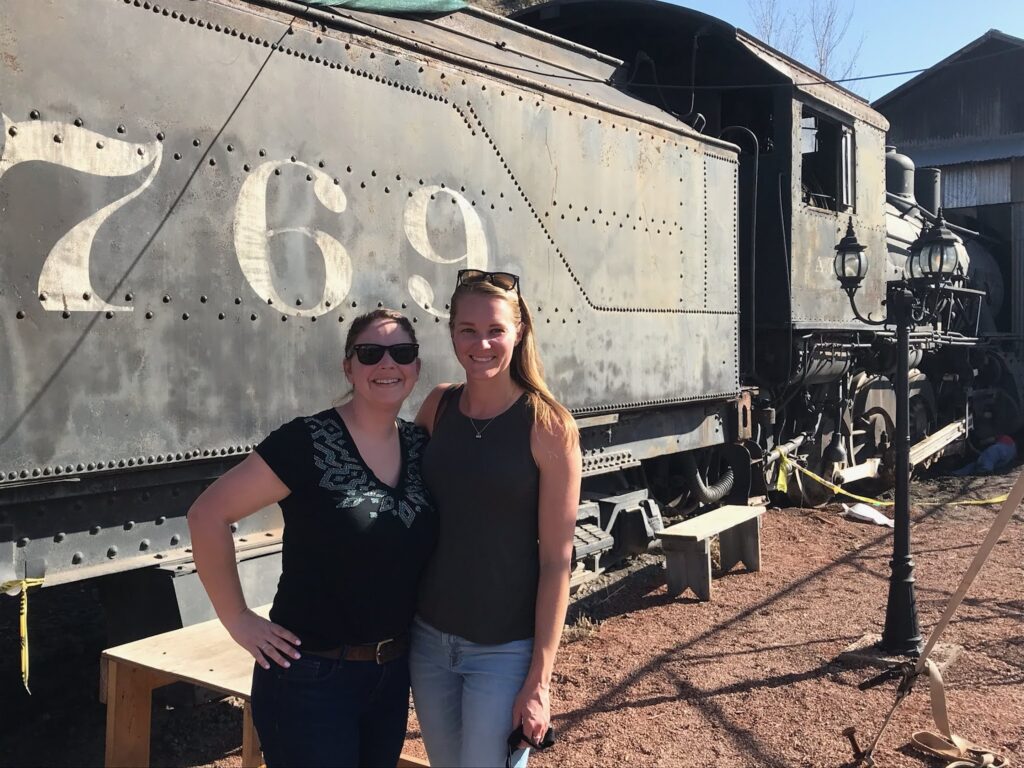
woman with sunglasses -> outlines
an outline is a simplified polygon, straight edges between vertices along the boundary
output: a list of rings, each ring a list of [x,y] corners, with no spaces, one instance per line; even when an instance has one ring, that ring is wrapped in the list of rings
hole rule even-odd
[[[435,543],[437,522],[419,473],[427,432],[396,417],[417,381],[420,366],[414,329],[404,315],[380,309],[356,319],[347,334],[343,371],[353,390],[342,406],[292,420],[269,435],[251,455],[212,484],[193,505],[188,515],[195,561],[216,613],[232,637],[255,658],[252,694],[253,718],[268,766],[395,766],[405,738],[409,696],[407,650],[420,573]],[[247,608],[236,569],[230,524],[273,503],[280,503],[284,519],[282,573],[268,621]]]
[[[422,404],[416,422],[433,433],[424,455],[423,476],[440,516],[439,544],[423,576],[410,656],[416,710],[431,765],[451,766],[526,766],[529,749],[511,750],[543,743],[550,723],[549,682],[568,603],[569,576],[580,487],[581,459],[577,429],[569,412],[557,402],[544,382],[530,311],[520,293],[517,275],[462,269],[451,301],[450,332],[456,357],[466,372],[464,385],[437,387]]]

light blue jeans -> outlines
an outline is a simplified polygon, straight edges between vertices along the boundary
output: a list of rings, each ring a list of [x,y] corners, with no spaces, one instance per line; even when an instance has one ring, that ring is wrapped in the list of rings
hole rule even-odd
[[[414,702],[430,764],[455,768],[502,768],[506,765],[508,736],[513,731],[512,708],[529,670],[533,647],[533,638],[494,645],[477,644],[455,635],[439,631],[417,617],[412,628],[412,642],[409,659]],[[512,753],[512,768],[526,768],[529,750],[522,749]]]

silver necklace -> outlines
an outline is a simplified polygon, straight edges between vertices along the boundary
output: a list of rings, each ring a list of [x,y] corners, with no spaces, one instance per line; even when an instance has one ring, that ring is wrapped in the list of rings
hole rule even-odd
[[[475,439],[482,439],[482,434],[500,414],[498,414],[487,421],[482,428],[478,428],[475,421],[472,417],[468,417],[471,423],[471,425],[475,433]]]
[[[486,421],[486,422],[483,426],[478,428],[475,420],[467,415],[465,416],[470,422],[475,434],[475,439],[481,439],[484,432],[491,424],[496,419],[509,410],[518,400],[521,394],[513,403],[497,414]]]

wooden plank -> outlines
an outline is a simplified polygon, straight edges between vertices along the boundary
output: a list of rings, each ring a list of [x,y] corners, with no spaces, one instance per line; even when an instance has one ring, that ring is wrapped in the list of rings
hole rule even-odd
[[[749,506],[727,505],[664,529],[660,534],[663,544],[670,543],[672,539],[696,541],[708,538],[730,528],[762,515],[765,511],[765,506]]]
[[[727,572],[741,561],[751,572],[760,571],[760,545],[759,541],[760,525],[760,517],[756,517],[720,533],[720,565],[722,572]]]
[[[101,666],[104,670],[107,712],[105,765],[109,768],[149,765],[152,689],[174,682],[187,682],[244,699],[241,763],[244,768],[256,768],[263,764],[259,741],[252,721],[250,700],[253,659],[246,651],[236,644],[218,620],[205,622],[108,649],[102,653]],[[427,760],[403,753],[397,765],[418,768],[430,766]],[[253,609],[257,613],[267,617],[269,605]]]
[[[259,740],[252,719],[251,704],[248,700],[244,702],[243,713],[242,751],[241,758],[242,768],[259,768],[263,763]]]
[[[234,696],[249,698],[254,660],[248,653],[234,642],[218,619],[208,621],[105,650],[102,656],[106,659],[171,675],[177,679]],[[255,612],[265,616],[270,606],[260,606]]]
[[[700,601],[709,601],[711,597],[711,574],[710,541],[706,538],[698,541],[677,541],[678,550],[666,551],[667,575],[667,593],[669,597],[675,597],[681,594],[688,588],[692,589]]]
[[[166,677],[148,670],[108,661],[107,676],[107,693],[105,763],[106,768],[131,768],[135,766],[149,766],[152,689],[169,682]]]

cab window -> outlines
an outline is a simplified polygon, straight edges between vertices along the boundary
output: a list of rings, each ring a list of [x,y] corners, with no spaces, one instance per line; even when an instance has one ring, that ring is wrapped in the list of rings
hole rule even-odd
[[[854,138],[853,129],[805,105],[802,111],[800,136],[801,166],[801,185],[803,202],[812,207],[839,212],[852,211],[855,198],[854,173],[855,167]]]

